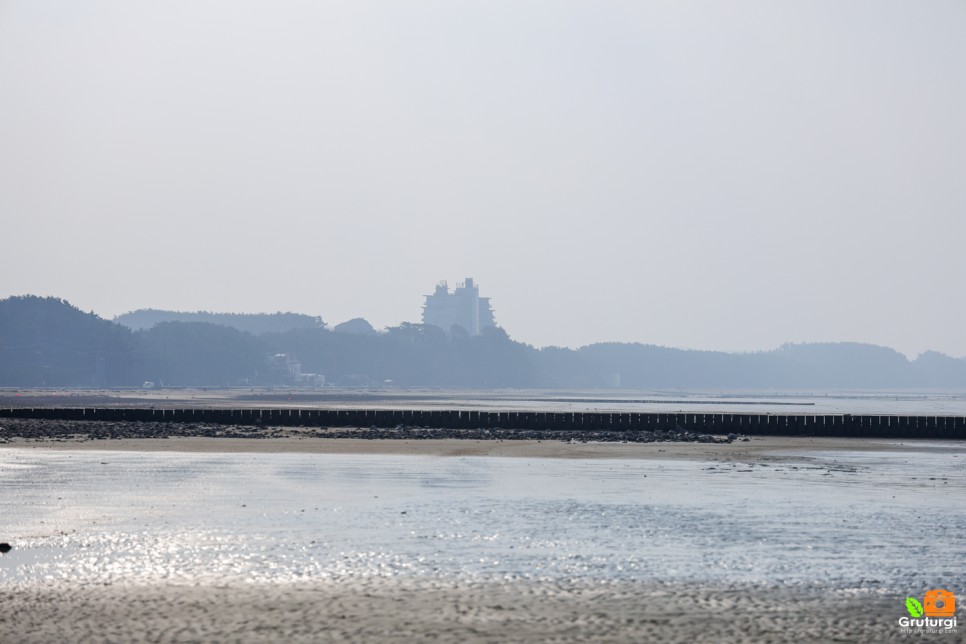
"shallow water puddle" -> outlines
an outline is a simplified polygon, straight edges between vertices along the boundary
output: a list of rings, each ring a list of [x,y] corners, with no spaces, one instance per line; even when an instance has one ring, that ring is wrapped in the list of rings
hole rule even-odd
[[[0,538],[16,548],[0,558],[0,583],[13,584],[65,580],[106,583],[172,580],[204,583],[395,576],[483,579],[622,579],[803,584],[904,589],[962,584],[961,552],[966,552],[966,480],[959,446],[927,453],[825,452],[751,463],[653,460],[584,460],[366,455],[71,452],[12,449],[0,450]]]

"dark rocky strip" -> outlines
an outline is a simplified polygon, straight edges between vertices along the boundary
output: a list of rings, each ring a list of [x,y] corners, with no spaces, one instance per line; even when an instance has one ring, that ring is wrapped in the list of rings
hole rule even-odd
[[[735,434],[716,436],[677,428],[667,431],[594,431],[491,429],[447,429],[400,425],[390,428],[347,428],[240,425],[192,423],[85,421],[9,418],[0,420],[0,444],[16,439],[42,442],[47,441],[133,439],[161,439],[189,437],[263,439],[297,437],[328,438],[346,438],[372,440],[464,439],[469,440],[535,440],[573,442],[632,442],[637,443],[672,442],[728,443],[740,438]]]

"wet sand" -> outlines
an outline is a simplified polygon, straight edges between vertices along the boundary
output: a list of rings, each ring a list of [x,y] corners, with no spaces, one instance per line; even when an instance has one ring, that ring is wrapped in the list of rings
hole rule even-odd
[[[41,588],[13,593],[0,590],[0,640],[7,642],[401,642],[424,641],[455,642],[873,642],[907,641],[899,634],[897,600],[891,597],[810,589],[766,588],[734,586],[724,588],[632,583],[593,585],[579,583],[473,584],[460,587],[381,580],[371,584],[307,584],[188,587],[177,586]],[[946,635],[943,641],[955,641],[956,635]]]
[[[871,589],[844,590],[815,586],[598,581],[583,578],[548,581],[519,580],[453,583],[438,579],[378,578],[274,583],[129,583],[108,585],[82,584],[65,580],[0,589],[0,642],[312,642],[427,641],[458,642],[617,642],[640,641],[683,642],[874,642],[912,641],[899,630],[903,596]],[[418,455],[439,457],[488,456],[564,459],[626,459],[790,463],[808,460],[818,451],[959,452],[964,447],[940,442],[796,437],[758,437],[726,444],[669,442],[645,443],[568,443],[557,441],[375,440],[299,436],[299,430],[289,428],[284,435],[259,439],[192,437],[92,440],[82,437],[47,440],[11,439],[0,447],[45,450],[110,450],[140,452]],[[942,635],[943,641],[957,641],[957,635]]]

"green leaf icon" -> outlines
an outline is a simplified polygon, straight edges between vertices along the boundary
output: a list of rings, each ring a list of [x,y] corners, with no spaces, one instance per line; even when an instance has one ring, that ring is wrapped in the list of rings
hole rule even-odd
[[[909,613],[913,618],[917,618],[922,616],[924,611],[921,603],[916,599],[912,597],[908,597],[906,600],[906,607]]]

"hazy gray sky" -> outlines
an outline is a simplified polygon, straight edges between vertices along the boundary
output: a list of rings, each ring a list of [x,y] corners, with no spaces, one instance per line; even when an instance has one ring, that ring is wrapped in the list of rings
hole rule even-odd
[[[475,277],[511,337],[541,346],[614,340],[729,350],[772,348],[784,342],[856,340],[892,346],[911,355],[930,348],[966,357],[966,2],[954,1],[567,2],[561,1],[318,2],[0,1],[0,294],[53,294],[108,317],[140,307],[251,312],[283,310],[320,314],[331,324],[362,315],[378,327],[419,319],[422,298],[439,281]]]

